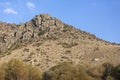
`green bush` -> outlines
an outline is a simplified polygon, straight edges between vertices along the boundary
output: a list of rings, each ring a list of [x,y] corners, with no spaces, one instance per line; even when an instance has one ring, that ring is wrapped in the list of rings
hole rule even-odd
[[[74,65],[70,63],[65,62],[63,63],[62,63],[58,65],[53,67],[48,71],[43,74],[43,80],[95,80],[87,74],[85,70],[82,66],[74,66]]]
[[[7,73],[6,79],[7,78],[9,80],[28,80],[29,74],[29,72],[27,68],[27,65],[25,64],[21,61],[16,59],[13,59],[9,61],[6,66],[5,70]]]
[[[112,76],[114,76],[116,80],[120,80],[120,65],[119,65],[115,67],[113,72]]]
[[[107,63],[103,64],[103,65],[105,69],[105,70],[102,77],[103,80],[120,80],[120,65],[119,65],[115,67],[112,65],[108,63]]]
[[[2,67],[1,69],[0,67],[0,80],[41,80],[42,77],[41,76],[40,72],[38,68],[32,66],[25,63],[24,62],[17,59],[13,59],[11,60],[3,66]]]
[[[112,64],[108,63],[104,63],[103,66],[105,69],[103,73],[102,79],[105,80],[106,80],[107,76],[111,76],[113,72],[114,68],[114,66]]]

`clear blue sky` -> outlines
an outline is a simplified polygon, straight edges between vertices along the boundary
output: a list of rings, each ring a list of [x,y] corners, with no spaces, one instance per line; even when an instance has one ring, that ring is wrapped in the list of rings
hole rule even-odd
[[[28,21],[34,17],[35,15],[43,13],[48,13],[54,17],[56,17],[60,19],[64,22],[68,24],[72,25],[82,30],[84,30],[93,34],[102,39],[112,42],[120,43],[120,0],[0,0],[0,21],[8,22],[13,23],[17,23],[24,22]]]

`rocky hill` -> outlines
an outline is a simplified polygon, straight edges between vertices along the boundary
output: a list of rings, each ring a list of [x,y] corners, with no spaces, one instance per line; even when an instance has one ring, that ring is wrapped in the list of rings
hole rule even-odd
[[[13,58],[18,58],[33,65],[37,66],[44,71],[48,69],[56,64],[60,62],[71,62],[89,65],[91,67],[99,65],[106,62],[109,62],[115,65],[120,64],[120,45],[111,43],[98,38],[94,35],[84,31],[77,29],[72,26],[66,24],[59,20],[59,19],[52,17],[48,14],[39,14],[41,15],[36,15],[33,19],[25,23],[22,23],[18,25],[14,24],[4,23],[6,22],[0,22],[0,55],[1,55],[0,59],[0,63],[3,63],[8,61]]]

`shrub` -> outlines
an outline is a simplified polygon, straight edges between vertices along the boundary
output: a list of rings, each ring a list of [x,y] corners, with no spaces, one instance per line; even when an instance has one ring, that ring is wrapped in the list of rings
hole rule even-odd
[[[120,80],[120,65],[119,65],[115,67],[112,65],[108,63],[106,63],[102,65],[105,67],[105,70],[102,77],[103,80]]]
[[[88,69],[88,74],[95,78],[97,80],[101,79],[101,75],[102,76],[104,71],[104,67],[101,65],[97,65],[99,66],[95,66],[93,67]]]
[[[115,80],[120,80],[120,65],[119,65],[115,67],[112,75],[113,76],[117,79]]]
[[[42,78],[40,72],[40,71],[37,67],[29,66],[29,80],[41,80]]]
[[[105,80],[107,76],[113,75],[112,74],[114,68],[112,64],[108,63],[104,63],[103,66],[105,69],[104,73],[103,71],[103,77],[102,75],[103,80]]]
[[[17,59],[13,59],[11,60],[6,64],[5,65],[4,67],[3,65],[1,69],[0,67],[0,80],[41,80],[42,76],[41,78],[40,70],[37,68],[27,64],[22,61],[21,61]]]
[[[25,64],[21,61],[16,59],[13,59],[11,60],[7,63],[6,67],[5,71],[6,69],[7,75],[6,76],[7,80],[28,80],[29,72],[27,68],[27,65]]]
[[[53,67],[48,71],[43,74],[43,80],[95,80],[87,74],[85,70],[82,66],[74,66],[74,65],[70,63],[65,62],[63,63],[62,63],[58,65]]]

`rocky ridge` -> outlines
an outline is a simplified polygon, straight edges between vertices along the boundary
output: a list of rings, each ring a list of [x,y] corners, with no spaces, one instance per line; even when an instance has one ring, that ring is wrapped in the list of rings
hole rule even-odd
[[[0,52],[4,52],[8,49],[9,49],[14,45],[21,43],[27,43],[33,41],[42,40],[42,38],[52,38],[53,35],[54,37],[53,33],[54,35],[56,31],[57,33],[61,32],[64,26],[64,24],[59,20],[55,18],[52,18],[50,15],[46,14],[41,14],[43,15],[38,15],[34,17],[31,21],[24,23],[18,24],[20,25],[6,23],[0,22]],[[56,38],[59,36],[55,35],[55,39]]]
[[[36,41],[44,39],[52,39],[69,38],[76,38],[80,37],[82,39],[88,38],[92,39],[93,38],[97,38],[93,35],[90,35],[90,34],[83,31],[78,30],[74,28],[71,26],[65,24],[58,19],[56,18],[51,17],[49,14],[43,14],[39,15],[36,15],[32,20],[25,23],[18,24],[20,25],[6,23],[0,22],[0,52],[4,52],[16,45],[20,43],[28,43],[34,41]],[[69,30],[69,33],[68,34],[64,34],[64,32],[68,32]],[[74,30],[73,32],[70,30]],[[74,32],[76,33],[73,33]]]

